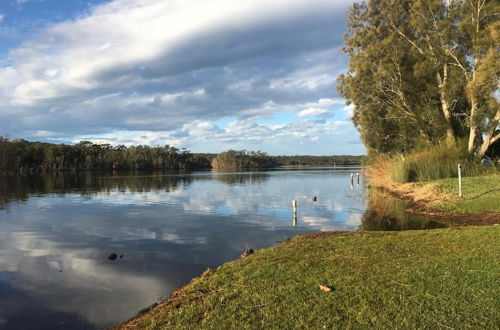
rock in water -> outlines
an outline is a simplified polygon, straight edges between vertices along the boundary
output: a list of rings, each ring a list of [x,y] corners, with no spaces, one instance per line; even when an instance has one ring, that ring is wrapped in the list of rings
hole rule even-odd
[[[117,259],[118,257],[119,256],[115,253],[110,253],[107,257],[107,259],[112,260],[112,261]]]
[[[245,249],[243,253],[241,254],[241,258],[247,257],[248,256],[254,253],[254,250],[252,249]]]

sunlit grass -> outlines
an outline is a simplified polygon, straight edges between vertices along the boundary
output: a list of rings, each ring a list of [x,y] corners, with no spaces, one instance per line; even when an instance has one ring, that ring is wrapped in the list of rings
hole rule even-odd
[[[498,282],[500,269],[500,227],[471,227],[462,229],[445,229],[424,231],[331,233],[298,236],[279,247],[261,250],[246,258],[228,263],[195,280],[165,303],[157,307],[148,314],[130,323],[126,327],[145,328],[262,329],[325,328],[494,328],[500,324],[500,287]],[[332,292],[322,292],[317,285],[332,287]]]
[[[438,208],[451,213],[470,213],[485,212],[489,211],[494,212],[499,212],[500,218],[500,174],[492,175],[472,177],[462,177],[462,188],[463,198],[458,197],[458,182],[457,178],[443,179],[432,182],[438,185],[439,189],[446,193],[447,198],[440,201],[435,205]]]

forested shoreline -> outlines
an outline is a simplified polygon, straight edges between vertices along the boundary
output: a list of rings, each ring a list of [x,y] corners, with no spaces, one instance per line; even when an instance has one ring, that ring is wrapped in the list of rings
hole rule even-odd
[[[210,163],[206,156],[197,156],[184,149],[180,150],[169,145],[152,147],[143,145],[127,147],[123,145],[113,146],[106,144],[96,144],[89,141],[82,141],[75,145],[57,144],[38,142],[31,142],[24,140],[8,140],[0,137],[0,171],[35,171],[58,170],[110,170],[131,169],[135,170],[156,169],[192,169],[208,167]]]
[[[10,140],[0,136],[0,172],[31,172],[77,170],[187,170],[218,168],[219,169],[268,168],[277,166],[294,165],[360,165],[362,156],[271,156],[263,152],[255,152],[230,150],[220,154],[204,153],[193,153],[185,149],[179,149],[170,145],[152,147],[145,145],[131,146],[103,144],[98,144],[87,141],[82,141],[74,145],[33,142],[22,140]]]

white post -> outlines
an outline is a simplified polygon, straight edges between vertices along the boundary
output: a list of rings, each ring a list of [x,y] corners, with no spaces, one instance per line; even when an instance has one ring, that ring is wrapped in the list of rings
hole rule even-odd
[[[297,202],[296,200],[292,200],[293,213],[292,224],[294,226],[298,225],[297,224]]]
[[[462,165],[458,164],[458,179],[459,193],[459,197],[461,198],[463,197],[462,190],[462,185],[461,170],[461,166]]]

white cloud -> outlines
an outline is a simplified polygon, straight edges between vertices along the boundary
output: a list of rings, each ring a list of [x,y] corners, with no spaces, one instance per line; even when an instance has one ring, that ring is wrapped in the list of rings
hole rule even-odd
[[[346,112],[346,113],[350,119],[351,118],[352,118],[354,114],[355,106],[354,104],[349,104],[351,105],[348,105],[343,108],[344,112]]]
[[[279,89],[283,90],[300,88],[302,89],[313,90],[321,86],[326,84],[333,85],[336,80],[336,75],[330,74],[328,69],[324,67],[327,64],[321,64],[305,69],[301,69],[283,78],[276,79],[271,81],[269,87],[272,89]]]
[[[270,2],[263,0],[241,1],[216,0],[208,2],[172,0],[168,1],[149,0],[140,2],[128,0],[117,0],[97,7],[91,15],[79,19],[54,25],[43,34],[43,39],[29,41],[12,53],[17,59],[16,71],[23,80],[15,89],[13,103],[28,105],[42,99],[52,98],[66,95],[76,88],[86,90],[97,88],[96,75],[111,68],[153,59],[174,49],[180,42],[205,31],[226,26],[243,29],[248,25],[277,14],[290,15],[306,6],[306,2],[298,0],[281,0]],[[307,71],[298,73],[297,79],[290,83],[312,89],[323,81],[332,81],[336,79],[323,72],[319,72],[312,76],[307,75]],[[43,73],[48,71],[60,73],[57,77],[52,76],[47,78]],[[325,6],[327,1],[320,1],[317,5]],[[266,6],[266,13],[261,11]]]
[[[314,149],[307,148],[303,153],[314,154],[333,154],[331,146],[336,144],[336,152],[346,154],[361,154],[365,151],[361,144],[352,145],[353,135],[357,134],[350,121],[308,120],[300,120],[285,124],[277,125],[256,123],[252,118],[245,120],[234,120],[228,123],[227,127],[223,128],[207,121],[199,120],[186,124],[178,130],[161,132],[150,132],[146,131],[132,132],[118,132],[111,134],[100,135],[99,137],[85,136],[78,136],[72,141],[88,140],[98,143],[103,143],[131,145],[143,144],[152,145],[162,145],[167,144],[177,146],[181,145],[189,147],[194,146],[196,152],[219,152],[230,148],[237,149],[248,149],[248,143],[254,144],[252,150],[260,150],[275,154],[297,154],[297,146],[301,144],[314,146]]]
[[[5,15],[0,13],[0,23],[2,23],[5,17]]]
[[[191,0],[115,0],[92,8],[90,12],[75,19],[53,25],[25,42],[0,61],[9,65],[0,67],[0,133],[22,138],[67,138],[63,141],[76,141],[84,137],[113,143],[178,144],[193,145],[186,136],[212,139],[225,149],[238,140],[256,144],[261,139],[281,137],[284,124],[258,125],[254,120],[284,111],[298,112],[298,118],[308,115],[327,118],[332,106],[340,104],[333,89],[337,72],[344,70],[345,58],[339,53],[345,9],[352,1],[317,0],[313,7],[308,0],[244,0],[240,1],[218,0],[203,2]],[[217,127],[213,122],[228,117],[236,119],[226,128]],[[294,131],[288,135],[316,137],[321,134]]]
[[[301,118],[301,117],[318,116],[322,116],[330,114],[330,111],[326,109],[319,108],[313,107],[311,107],[304,110],[303,110],[297,114],[296,113],[296,117]]]

